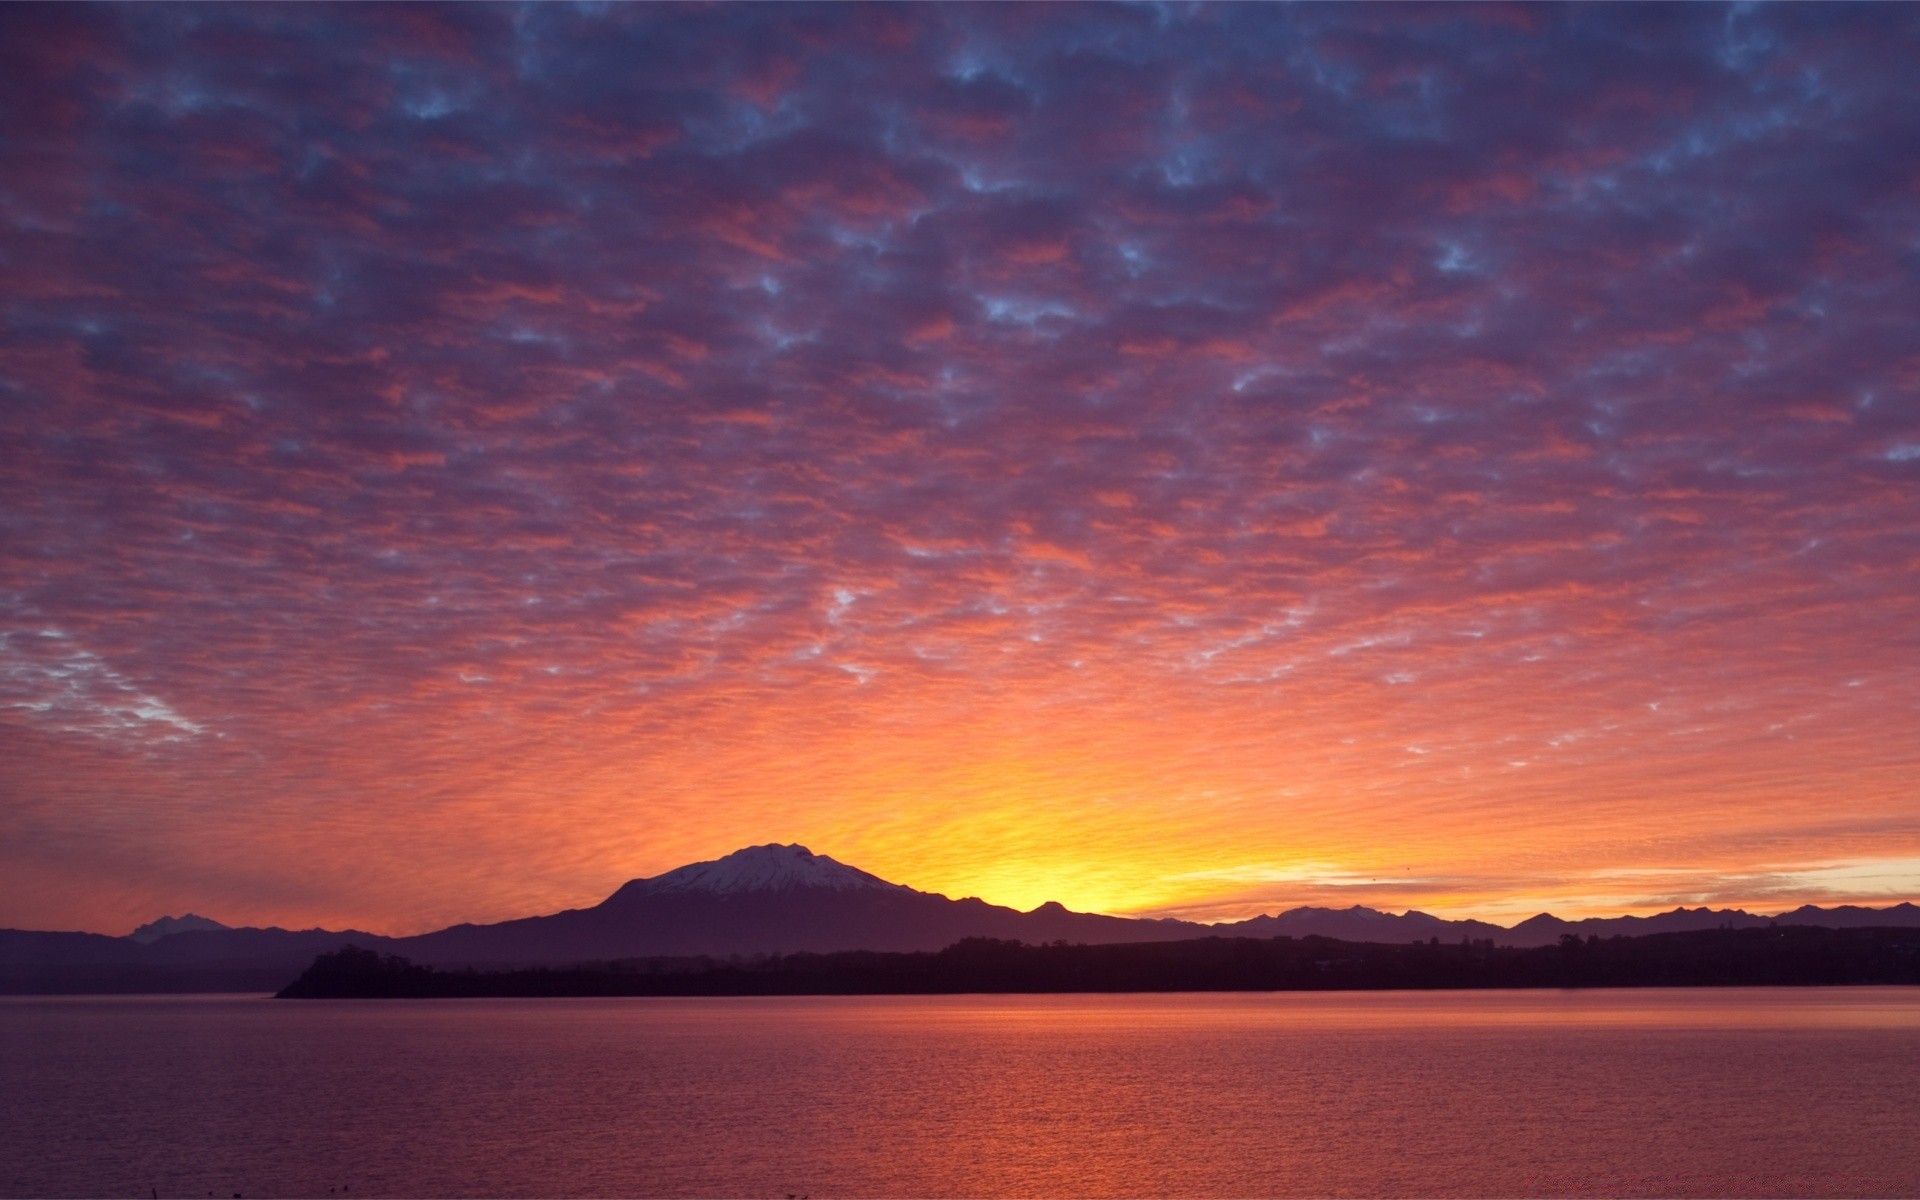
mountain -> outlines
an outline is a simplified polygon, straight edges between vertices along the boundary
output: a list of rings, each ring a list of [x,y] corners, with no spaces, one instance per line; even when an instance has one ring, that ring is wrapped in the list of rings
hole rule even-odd
[[[361,931],[222,928],[192,929],[166,935],[151,943],[90,933],[0,930],[0,994],[19,994],[271,991],[322,953],[349,945],[388,948],[392,940]]]
[[[1750,928],[1778,924],[1804,924],[1834,927],[1836,923],[1820,918],[1826,911],[1807,905],[1800,911],[1806,919],[1790,919],[1788,914],[1776,918],[1760,916],[1736,909],[1680,908],[1646,917],[1632,916],[1591,918],[1569,921],[1543,913],[1527,919],[1503,933],[1502,944],[1526,947],[1548,944],[1567,934],[1583,937],[1641,936],[1646,934],[1690,932],[1723,928]],[[1889,909],[1880,924],[1889,926],[1920,924],[1920,920],[1904,920],[1895,909]]]
[[[1239,922],[1210,927],[1212,932],[1225,936],[1276,937],[1324,936],[1346,941],[1403,944],[1436,938],[1453,943],[1464,937],[1474,940],[1489,938],[1501,943],[1510,931],[1498,926],[1474,920],[1452,921],[1416,911],[1396,915],[1356,905],[1346,909],[1303,907],[1289,910],[1276,916],[1264,915]]]
[[[1130,942],[1207,935],[1212,930],[1185,922],[1130,919],[1072,912],[1052,902],[1025,913],[972,898],[957,900],[895,884],[797,845],[764,845],[625,884],[597,906],[488,925],[463,925],[395,942],[396,952],[424,964],[515,964],[667,956],[720,956],[847,950],[934,950],[967,936],[1029,941]]]
[[[231,928],[221,923],[189,912],[180,917],[165,916],[136,928],[128,937],[133,941],[148,944],[176,933],[200,930],[225,930]]]
[[[611,899],[642,894],[699,893],[725,894],[816,889],[835,891],[913,891],[797,845],[770,844],[742,849],[717,860],[689,864],[655,877],[628,882]]]
[[[1026,913],[973,898],[957,900],[899,885],[796,845],[769,844],[627,883],[595,907],[489,925],[466,925],[392,942],[396,952],[426,965],[510,965],[667,956],[730,956],[849,950],[904,951],[939,949],[968,936],[1028,942],[1127,943],[1214,937],[1329,937],[1345,941],[1396,944],[1490,940],[1499,946],[1532,947],[1556,943],[1563,934],[1606,937],[1786,924],[1920,926],[1920,909],[1908,903],[1884,910],[1803,908],[1773,919],[1736,910],[1679,909],[1649,917],[1592,918],[1568,922],[1544,913],[1510,929],[1477,920],[1448,920],[1417,911],[1396,915],[1360,906],[1338,909],[1307,907],[1220,925],[1075,913],[1052,901]]]
[[[1773,919],[1779,924],[1814,925],[1832,928],[1907,926],[1920,925],[1920,908],[1909,902],[1903,902],[1884,909],[1875,909],[1849,905],[1824,910],[1809,904],[1782,914]]]
[[[1052,901],[1025,912],[972,898],[955,899],[897,884],[797,845],[768,844],[626,883],[597,905],[491,924],[464,924],[413,937],[390,938],[354,930],[230,928],[192,914],[151,922],[131,936],[0,930],[0,992],[274,990],[320,955],[350,944],[434,966],[514,967],[661,957],[745,957],[803,952],[939,950],[965,938],[1098,944],[1180,941],[1208,937],[1266,938],[1322,936],[1355,943],[1485,942],[1514,947],[1550,946],[1569,933],[1583,939],[1775,925],[1920,927],[1920,909],[1908,902],[1883,909],[1805,906],[1770,918],[1735,909],[1681,908],[1652,916],[1566,920],[1543,913],[1509,928],[1478,921],[1452,921],[1416,911],[1394,914],[1358,906],[1341,909],[1307,907],[1220,925],[1078,913]]]

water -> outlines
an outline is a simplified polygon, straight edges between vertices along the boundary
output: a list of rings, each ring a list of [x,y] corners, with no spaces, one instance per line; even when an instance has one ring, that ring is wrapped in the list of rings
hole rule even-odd
[[[228,997],[0,999],[0,1191],[8,1195],[207,1196],[347,1195],[1000,1196],[1531,1195],[1812,1196],[1920,1194],[1920,989],[1860,989],[989,997],[290,1002]]]

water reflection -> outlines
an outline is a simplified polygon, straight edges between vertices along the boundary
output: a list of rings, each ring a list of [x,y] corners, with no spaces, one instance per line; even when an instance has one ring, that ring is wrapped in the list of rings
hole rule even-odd
[[[1863,987],[1859,988],[1593,989],[1548,990],[998,996],[745,998],[649,1001],[665,1016],[681,1009],[703,1023],[731,1006],[754,1014],[774,1006],[788,1021],[949,1028],[1010,1028],[1028,1024],[1054,1032],[1109,1029],[1196,1029],[1210,1026],[1395,1030],[1468,1027],[1561,1028],[1601,1027],[1786,1029],[1791,1028],[1920,1028],[1920,997],[1912,989]],[[627,1000],[578,1002],[618,1007]]]
[[[1899,989],[295,1003],[201,998],[0,1001],[6,1051],[0,1120],[10,1143],[0,1185],[7,1195],[312,1195],[349,1178],[357,1195],[1101,1195],[1913,1195],[1920,1183],[1920,995]]]

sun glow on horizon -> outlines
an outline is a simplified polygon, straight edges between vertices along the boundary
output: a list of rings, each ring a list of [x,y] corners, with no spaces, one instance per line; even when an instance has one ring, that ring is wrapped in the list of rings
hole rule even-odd
[[[1510,918],[1920,896],[1920,381],[1913,346],[1911,9],[1770,7],[1702,8],[1426,8],[1403,24],[1368,6],[614,6],[22,6],[5,9],[18,55],[0,148],[9,335],[0,344],[0,874],[0,927],[111,929],[190,909],[234,922],[412,931],[590,905],[627,880],[776,838],[913,886],[1007,905],[1232,919],[1309,903]]]

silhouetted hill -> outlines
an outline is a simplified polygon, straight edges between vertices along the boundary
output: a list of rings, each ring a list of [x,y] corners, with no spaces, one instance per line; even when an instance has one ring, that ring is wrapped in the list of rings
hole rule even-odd
[[[1722,929],[1585,940],[1570,935],[1552,947],[1497,947],[1488,943],[1391,945],[1345,942],[1322,938],[1207,938],[1155,943],[1032,946],[998,939],[968,938],[938,952],[795,954],[742,963],[703,959],[654,959],[607,965],[484,972],[439,970],[355,947],[324,954],[279,995],[283,998],[429,998],[539,996],[668,996],[1298,990],[1727,986],[1920,985],[1920,929],[1783,927]]]
[[[1832,928],[1920,926],[1920,908],[1909,902],[1903,902],[1886,908],[1878,909],[1848,905],[1827,909],[1806,905],[1773,918],[1780,924],[1802,924]]]
[[[1357,905],[1346,909],[1302,907],[1273,916],[1260,916],[1248,920],[1208,927],[1210,933],[1260,937],[1291,936],[1320,936],[1350,941],[1404,944],[1438,937],[1446,941],[1492,938],[1501,943],[1510,931],[1496,925],[1473,920],[1451,921],[1413,910],[1398,916]]]
[[[86,933],[0,930],[0,994],[56,994],[235,991],[272,991],[319,954],[350,944],[388,946],[391,940],[359,931],[268,929],[193,930],[169,935],[150,943]]]

